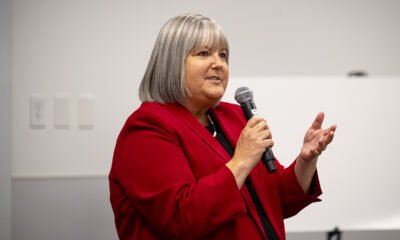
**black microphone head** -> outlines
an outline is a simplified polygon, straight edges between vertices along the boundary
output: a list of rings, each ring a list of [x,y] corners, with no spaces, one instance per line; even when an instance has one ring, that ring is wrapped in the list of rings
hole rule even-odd
[[[253,100],[253,92],[247,87],[239,87],[235,92],[235,100],[240,104],[241,104],[250,100]]]

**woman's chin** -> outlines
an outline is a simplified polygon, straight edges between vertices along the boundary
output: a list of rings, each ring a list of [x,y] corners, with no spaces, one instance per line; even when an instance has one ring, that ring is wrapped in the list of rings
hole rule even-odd
[[[211,97],[208,98],[209,104],[209,105],[213,107],[217,106],[220,102],[223,96],[224,95],[220,95]]]
[[[216,99],[220,99],[224,96],[225,90],[226,89],[223,88],[219,89],[214,89],[214,91],[212,91],[208,94],[207,94],[209,98]]]

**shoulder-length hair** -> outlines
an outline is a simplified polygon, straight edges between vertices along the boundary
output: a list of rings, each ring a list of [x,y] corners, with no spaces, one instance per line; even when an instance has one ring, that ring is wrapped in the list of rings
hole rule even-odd
[[[190,94],[185,85],[184,77],[185,73],[184,69],[186,57],[195,49],[206,46],[213,50],[220,48],[224,48],[229,53],[228,42],[220,26],[213,20],[207,17],[197,14],[186,14],[177,16],[167,21],[160,31],[156,41],[146,70],[141,82],[139,90],[139,97],[142,102],[150,102],[169,103],[176,102],[183,103],[184,99]]]

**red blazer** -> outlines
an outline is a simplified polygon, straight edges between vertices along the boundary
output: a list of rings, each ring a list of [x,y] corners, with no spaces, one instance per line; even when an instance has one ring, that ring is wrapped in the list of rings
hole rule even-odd
[[[159,239],[266,239],[261,223],[250,195],[245,185],[239,191],[231,171],[225,165],[231,158],[221,145],[191,113],[179,104],[144,103],[127,120],[117,140],[113,161],[109,177],[111,202],[114,213],[117,230],[120,239],[139,240]],[[278,172],[271,174],[267,172],[261,161],[252,171],[249,177],[264,209],[280,239],[286,239],[283,219],[295,215],[308,204],[320,200],[316,197],[321,194],[318,178],[316,173],[310,193],[305,195],[298,183],[294,171],[294,163],[286,169],[277,162]],[[222,102],[213,110],[213,115],[233,147],[246,123],[241,108],[237,105]]]

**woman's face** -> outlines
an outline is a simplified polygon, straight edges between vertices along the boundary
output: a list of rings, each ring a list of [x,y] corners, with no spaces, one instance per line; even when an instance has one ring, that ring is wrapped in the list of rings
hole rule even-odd
[[[191,94],[186,100],[186,103],[193,107],[210,107],[218,103],[224,94],[228,82],[229,70],[227,60],[228,54],[227,50],[222,48],[221,49],[211,50],[209,47],[205,46],[198,49],[193,49],[187,57],[185,61],[185,83],[187,88]]]

